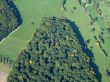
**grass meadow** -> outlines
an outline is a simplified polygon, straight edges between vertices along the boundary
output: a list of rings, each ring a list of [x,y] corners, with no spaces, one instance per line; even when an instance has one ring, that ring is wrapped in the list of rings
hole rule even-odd
[[[94,61],[99,68],[100,73],[101,71],[102,77],[102,82],[109,82],[110,80],[110,79],[108,76],[107,78],[106,69],[110,66],[109,64],[110,60],[110,56],[107,58],[102,52],[99,47],[96,46],[96,42],[94,39],[94,35],[98,36],[97,35],[101,32],[101,29],[102,25],[105,30],[106,26],[105,23],[103,23],[101,19],[100,19],[92,25],[90,24],[92,20],[91,19],[88,14],[84,9],[79,3],[78,0],[67,0],[65,7],[66,7],[67,11],[62,10],[61,7],[61,1],[63,0],[14,0],[14,2],[16,6],[19,10],[21,14],[23,21],[23,22],[19,29],[11,35],[6,38],[0,45],[0,55],[3,55],[8,56],[14,61],[15,61],[17,57],[21,50],[26,48],[26,44],[28,44],[28,43],[32,37],[33,34],[37,28],[39,28],[40,23],[43,17],[49,17],[54,16],[58,17],[65,16],[72,21],[79,27],[79,31],[80,31],[85,41],[89,39],[90,39],[90,43],[88,44],[88,48],[93,47],[92,52],[94,53],[94,57],[95,61]],[[92,8],[90,6],[89,10],[93,16],[96,16],[97,14],[98,13],[94,12]],[[107,41],[104,46],[109,52],[110,54],[108,43],[110,44],[108,40]],[[91,29],[94,28],[96,29],[95,32],[91,32]],[[76,10],[75,8],[76,6]]]

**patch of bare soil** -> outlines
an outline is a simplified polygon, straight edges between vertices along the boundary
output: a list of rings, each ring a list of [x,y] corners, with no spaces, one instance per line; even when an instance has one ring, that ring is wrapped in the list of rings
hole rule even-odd
[[[1,70],[0,71],[0,82],[6,82],[7,77],[8,75],[4,72]]]

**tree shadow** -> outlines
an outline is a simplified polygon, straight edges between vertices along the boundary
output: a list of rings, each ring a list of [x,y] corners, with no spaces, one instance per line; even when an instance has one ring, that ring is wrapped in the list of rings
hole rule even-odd
[[[73,30],[76,35],[76,37],[77,37],[79,42],[82,47],[82,51],[87,54],[87,55],[90,59],[90,65],[93,69],[96,74],[96,78],[97,78],[99,82],[101,82],[102,76],[100,72],[99,73],[99,68],[93,61],[94,56],[92,52],[92,51],[85,47],[86,45],[87,47],[87,45],[84,40],[82,36],[80,31],[79,30],[79,29],[75,23],[70,20],[67,20],[72,27]]]
[[[21,15],[19,11],[16,6],[16,4],[15,6],[12,0],[6,0],[7,4],[8,4],[12,11],[15,15],[17,17],[18,25],[19,27],[21,25],[23,21],[21,17]]]

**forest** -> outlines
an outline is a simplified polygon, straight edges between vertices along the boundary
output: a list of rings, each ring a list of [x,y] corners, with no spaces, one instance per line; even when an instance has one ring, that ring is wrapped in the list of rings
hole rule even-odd
[[[18,27],[18,21],[16,16],[13,11],[14,9],[8,5],[8,4],[7,0],[0,0],[0,41],[7,36]]]
[[[39,27],[41,28],[36,29],[36,31],[33,35],[33,36],[32,40],[28,43],[27,48],[22,50],[21,52],[18,56],[18,58],[14,65],[13,69],[10,74],[7,82],[98,82],[95,72],[94,72],[92,67],[90,65],[90,59],[87,55],[87,54],[82,51],[82,48],[74,31],[73,31],[72,27],[69,23],[66,18],[58,18],[54,17],[48,18],[45,17],[41,22],[40,26]]]

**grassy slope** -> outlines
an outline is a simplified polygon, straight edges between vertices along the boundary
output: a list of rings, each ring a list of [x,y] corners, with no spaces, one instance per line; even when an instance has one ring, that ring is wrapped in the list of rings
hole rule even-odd
[[[14,4],[18,6],[17,7],[21,13],[21,14],[23,18],[23,23],[20,27],[20,29],[19,29],[13,34],[8,37],[7,38],[0,46],[0,53],[2,53],[2,54],[7,56],[11,56],[12,60],[15,60],[17,56],[17,55],[23,47],[24,49],[25,47],[25,46],[31,38],[33,33],[34,33],[36,28],[39,27],[40,22],[43,17],[48,16],[46,17],[51,16],[57,16],[57,17],[62,15],[61,7],[60,7],[61,5],[59,4],[61,4],[59,0],[33,0],[29,1],[31,0],[20,0],[22,1],[15,0]],[[32,22],[34,23],[32,26]]]
[[[97,17],[97,21],[96,21],[101,28],[102,29],[106,29],[107,26],[101,18],[94,9],[92,4],[90,5],[89,5],[86,7],[88,11],[88,13],[90,13],[93,19]]]
[[[93,50],[95,61],[96,63],[99,68],[100,71],[102,75],[102,82],[108,82],[110,80],[107,76],[106,74],[106,70],[107,66],[105,65],[108,65],[109,61],[107,61],[106,62],[107,58],[105,56],[100,49],[100,47],[99,49],[96,45],[96,42],[93,37],[95,34],[97,36],[100,32],[101,30],[99,25],[100,23],[95,22],[92,27],[90,24],[91,20],[89,16],[87,14],[82,7],[80,7],[78,3],[77,4],[77,0],[74,4],[74,1],[72,4],[72,0],[69,2],[68,0],[67,6],[69,14],[67,13],[66,15],[72,20],[73,19],[79,27],[79,29],[81,32],[81,33],[83,36],[85,40],[90,39],[90,43],[88,45],[89,49],[92,45],[93,49]],[[72,5],[76,6],[77,8],[73,14],[70,12],[73,10],[73,6]],[[93,33],[89,30],[94,27],[95,27],[96,29],[97,30]],[[109,57],[108,59],[109,60]]]
[[[110,1],[109,3],[107,2],[103,2],[105,1],[101,2],[100,1],[99,8],[97,8],[101,10],[101,17],[103,17],[103,19],[105,22],[105,24],[106,22],[109,27],[110,25]],[[107,23],[108,21],[109,23]]]
[[[106,2],[101,2],[99,6],[99,10],[100,8],[102,12],[102,15],[103,19],[108,26],[109,28],[110,25],[110,3]],[[110,38],[110,35],[106,34],[105,34],[104,38],[105,40],[105,44],[103,44],[103,46],[108,54],[109,53],[110,53],[110,39],[107,39],[108,35]],[[106,68],[109,68],[110,70],[110,62],[109,64],[110,60],[110,54],[109,57],[105,59],[107,60]],[[109,23],[107,23],[108,21]]]
[[[23,24],[22,24],[20,29],[18,30],[13,34],[8,37],[0,46],[0,53],[4,54],[2,55],[7,55],[12,57],[13,60],[16,60],[17,55],[23,47],[24,49],[26,45],[31,38],[33,33],[35,30],[39,25],[41,19],[45,16],[56,16],[58,17],[63,15],[63,14],[67,16],[70,19],[74,21],[78,25],[79,29],[85,40],[90,39],[90,42],[88,46],[89,47],[93,46],[93,50],[95,58],[96,61],[95,61],[98,66],[99,66],[99,70],[100,70],[103,76],[103,82],[107,82],[110,80],[106,77],[105,70],[105,64],[107,64],[106,58],[105,56],[95,44],[96,43],[94,39],[93,40],[93,36],[98,34],[99,31],[100,33],[100,28],[97,23],[93,23],[95,24],[92,26],[90,24],[91,19],[89,17],[82,7],[79,4],[77,0],[68,0],[66,5],[67,9],[67,11],[65,12],[61,10],[61,0],[29,0],[15,0],[14,2],[17,7],[20,11],[23,18]],[[96,31],[95,33],[91,33],[90,29],[93,27],[96,27]],[[71,13],[72,9],[73,11],[73,6],[77,7],[77,9]],[[34,22],[34,25],[30,24],[33,22]],[[103,61],[100,61],[101,60]]]

